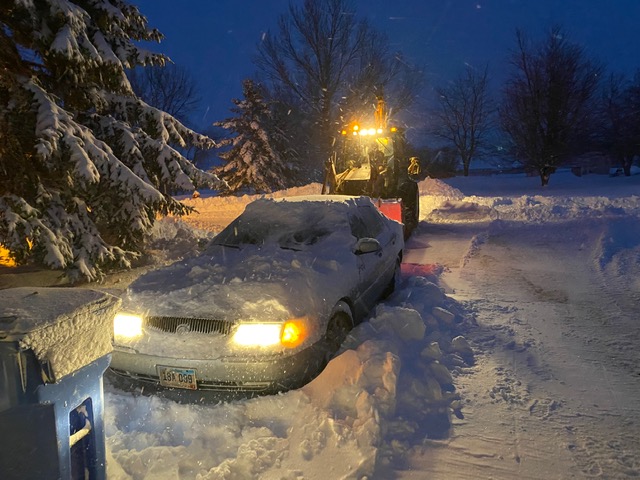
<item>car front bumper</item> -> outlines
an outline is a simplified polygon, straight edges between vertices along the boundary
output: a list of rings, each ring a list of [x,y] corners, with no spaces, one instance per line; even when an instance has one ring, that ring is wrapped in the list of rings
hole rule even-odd
[[[325,363],[325,354],[320,345],[315,344],[292,355],[286,356],[282,355],[243,357],[224,357],[217,359],[181,359],[130,352],[121,350],[116,347],[113,352],[110,369],[116,376],[123,377],[136,384],[146,384],[161,388],[157,366],[171,367],[179,369],[192,369],[196,370],[197,391],[237,391],[270,392],[296,388],[311,380],[320,372]]]

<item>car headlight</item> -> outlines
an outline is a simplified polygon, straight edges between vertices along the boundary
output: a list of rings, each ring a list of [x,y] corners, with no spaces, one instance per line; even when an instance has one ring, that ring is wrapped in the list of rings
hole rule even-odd
[[[260,347],[281,346],[291,348],[298,346],[307,338],[307,332],[304,319],[295,319],[280,323],[243,323],[238,326],[233,337],[233,342],[241,346],[256,347]]]
[[[142,335],[142,326],[143,320],[142,316],[124,312],[118,312],[114,318],[114,337],[124,339],[132,339]]]

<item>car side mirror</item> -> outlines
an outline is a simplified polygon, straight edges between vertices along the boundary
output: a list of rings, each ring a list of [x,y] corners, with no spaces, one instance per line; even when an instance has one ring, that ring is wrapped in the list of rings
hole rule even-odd
[[[362,238],[357,241],[353,252],[357,255],[376,252],[380,251],[382,249],[381,245],[377,239],[371,238]]]

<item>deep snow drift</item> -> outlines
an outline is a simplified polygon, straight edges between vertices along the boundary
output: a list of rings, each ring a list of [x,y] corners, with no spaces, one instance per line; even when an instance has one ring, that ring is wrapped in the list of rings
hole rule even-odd
[[[407,268],[401,289],[378,307],[369,320],[355,329],[337,356],[320,376],[302,389],[268,397],[214,404],[181,405],[162,398],[121,392],[106,384],[106,427],[109,479],[384,478],[622,478],[640,475],[640,433],[637,306],[640,294],[639,177],[574,177],[568,173],[553,174],[549,188],[540,189],[535,178],[518,175],[421,181],[421,225],[406,246],[405,262],[442,265],[440,269]],[[157,225],[155,241],[161,261],[178,258],[199,245],[198,241],[227,224],[251,198],[214,198],[187,199],[201,212],[183,222],[167,220]],[[300,194],[318,193],[319,185],[299,189]]]

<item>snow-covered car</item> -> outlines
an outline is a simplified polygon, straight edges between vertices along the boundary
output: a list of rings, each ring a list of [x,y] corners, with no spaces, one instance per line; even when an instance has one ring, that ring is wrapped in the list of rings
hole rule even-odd
[[[145,274],[132,283],[123,299],[123,310],[114,318],[114,348],[111,367],[113,374],[160,387],[197,390],[272,392],[300,386],[318,374],[339,347],[352,327],[363,319],[379,299],[393,290],[399,277],[404,244],[402,225],[382,215],[368,197],[328,196],[322,195],[257,200],[247,206],[245,211],[214,238],[203,254]]]

